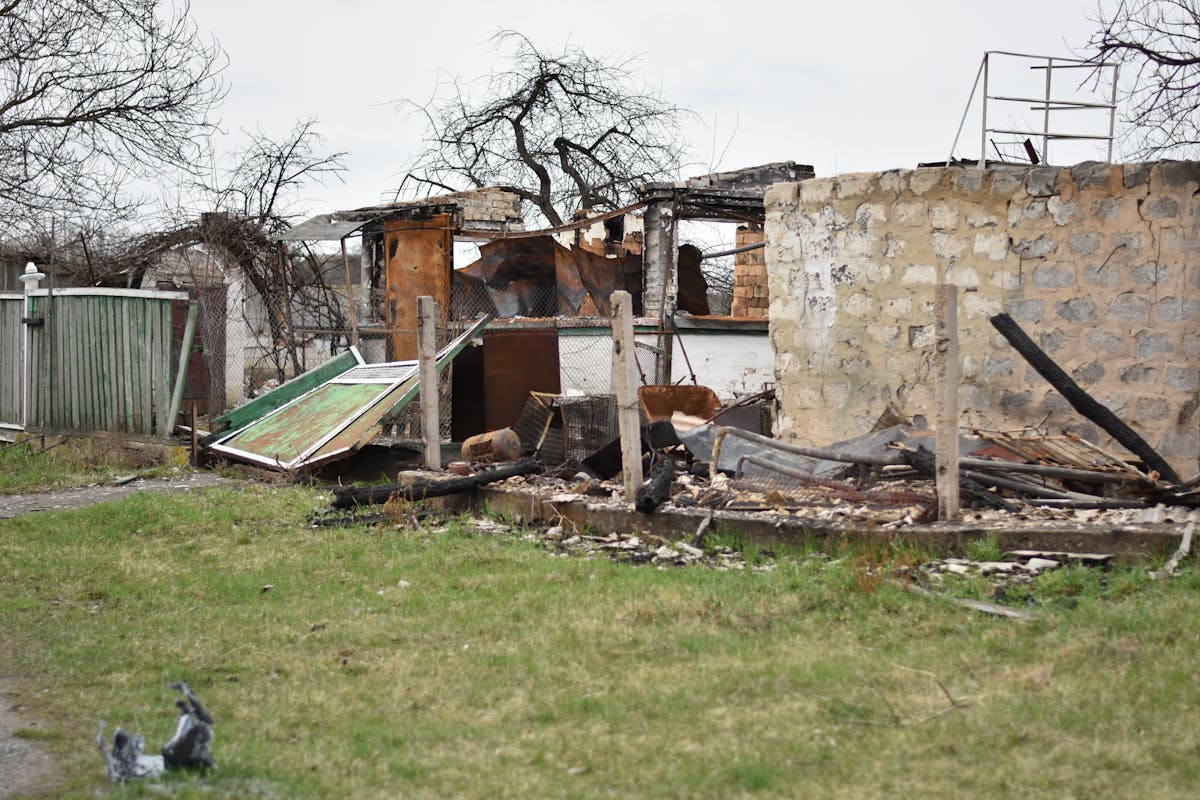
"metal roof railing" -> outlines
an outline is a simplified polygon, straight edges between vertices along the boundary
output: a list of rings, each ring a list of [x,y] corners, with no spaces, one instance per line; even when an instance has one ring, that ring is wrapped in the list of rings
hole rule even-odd
[[[1049,163],[1049,149],[1051,141],[1107,141],[1107,162],[1112,160],[1119,73],[1118,64],[1063,57],[1042,56],[1004,51],[992,50],[984,53],[946,163],[951,164],[969,112],[982,81],[982,99],[979,168],[985,168],[990,133],[1025,137],[1024,146],[1032,163]],[[1041,97],[994,93],[990,81],[990,62],[997,56],[1040,62],[1027,66],[1031,70],[1044,71],[1044,91]],[[1107,89],[1109,94],[1107,103],[1072,96],[1057,96],[1053,79],[1056,72],[1080,69],[1092,71],[1095,76],[1096,90]],[[1041,129],[1016,127],[989,127],[989,106],[997,103],[1029,104],[1028,110],[1041,112]],[[1052,128],[1051,112],[1107,110],[1107,130],[1066,132]],[[1032,139],[1041,139],[1040,157],[1030,144]],[[1111,83],[1103,79],[1111,76]],[[992,145],[1000,152],[993,139]]]

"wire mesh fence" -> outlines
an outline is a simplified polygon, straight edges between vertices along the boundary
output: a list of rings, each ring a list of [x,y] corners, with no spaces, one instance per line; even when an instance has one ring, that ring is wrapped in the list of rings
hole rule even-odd
[[[261,394],[347,350],[354,339],[345,311],[349,304],[344,290],[322,284],[292,288],[287,298],[264,298],[252,288],[236,284],[204,287],[196,292],[201,308],[195,349],[203,358],[203,380],[191,388],[193,398],[204,397],[211,417]],[[612,333],[608,319],[597,314],[587,317],[562,313],[559,306],[562,302],[556,287],[510,285],[504,292],[482,291],[462,281],[454,281],[445,324],[438,327],[438,348],[446,345],[482,315],[489,313],[512,322],[549,325],[557,332],[559,392],[568,397],[611,396],[613,392]],[[357,329],[358,350],[371,363],[393,360],[391,334],[404,333],[376,321],[361,320]],[[636,366],[641,383],[653,383],[659,354],[657,333],[638,333],[635,343]],[[452,428],[453,367],[451,363],[440,373],[438,391],[442,438],[449,441]],[[401,439],[420,439],[419,403],[413,402],[392,420],[387,433]]]

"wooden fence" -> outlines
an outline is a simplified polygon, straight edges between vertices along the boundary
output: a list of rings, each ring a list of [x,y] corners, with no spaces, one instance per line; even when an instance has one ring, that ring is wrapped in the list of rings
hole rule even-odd
[[[0,294],[0,437],[7,431],[20,430],[23,423],[23,407],[22,402],[24,386],[22,372],[23,363],[22,346],[23,327],[21,321],[24,309],[24,297],[20,294]]]
[[[22,325],[18,314],[15,334],[8,320],[11,294],[0,305],[0,354],[5,360],[0,372],[0,401],[13,396],[12,384],[24,384],[24,399],[17,390],[16,411],[19,416],[24,402],[24,428],[61,432],[86,432],[105,431],[148,436],[168,436],[174,428],[179,392],[175,391],[181,343],[190,347],[190,330],[194,329],[194,310],[185,337],[176,307],[187,303],[186,292],[107,289],[65,289],[49,292],[43,289],[30,294],[29,324]],[[26,363],[24,377],[7,366],[12,355],[16,364]],[[21,348],[27,344],[28,351],[23,358]]]

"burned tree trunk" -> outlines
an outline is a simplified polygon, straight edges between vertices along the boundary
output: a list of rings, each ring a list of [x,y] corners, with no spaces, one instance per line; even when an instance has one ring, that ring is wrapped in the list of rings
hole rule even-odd
[[[1043,351],[1032,340],[1009,315],[1003,313],[989,318],[992,324],[1031,366],[1061,394],[1077,412],[1100,427],[1132,453],[1139,457],[1148,468],[1159,473],[1162,479],[1174,485],[1180,484],[1180,478],[1169,464],[1138,434],[1116,416],[1113,412],[1090,396]]]

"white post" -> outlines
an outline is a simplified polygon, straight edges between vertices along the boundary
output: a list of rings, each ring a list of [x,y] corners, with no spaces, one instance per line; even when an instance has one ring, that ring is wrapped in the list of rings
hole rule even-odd
[[[983,87],[981,113],[981,147],[979,158],[978,168],[982,170],[986,168],[987,122],[987,109],[989,86],[989,53],[985,51],[983,59]]]
[[[31,342],[30,327],[29,323],[23,323],[22,366],[22,428],[27,428],[29,424],[29,400],[34,382],[31,378],[29,361]],[[32,262],[28,262],[23,273],[19,278],[23,284],[24,301],[23,306],[23,316],[27,319],[32,316],[31,299],[32,292],[38,289],[40,281],[47,276],[36,269],[36,265]]]
[[[643,481],[641,454],[641,435],[640,415],[638,406],[632,307],[632,297],[627,291],[619,290],[611,294],[613,310],[612,328],[614,373],[625,492],[627,501],[633,503]]]
[[[420,388],[420,404],[426,468],[433,470],[441,470],[441,442],[439,412],[439,387],[436,363],[437,346],[436,331],[438,312],[436,301],[430,296],[419,296],[417,300],[418,322],[417,332]]]
[[[960,505],[959,484],[959,408],[958,395],[960,370],[959,365],[957,321],[958,287],[952,284],[941,284],[935,287],[935,353],[937,377],[937,405],[935,438],[936,454],[936,485],[939,521],[953,521],[959,518]]]

